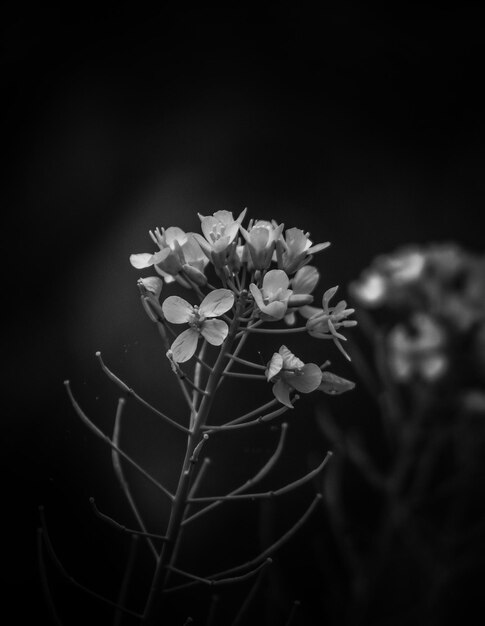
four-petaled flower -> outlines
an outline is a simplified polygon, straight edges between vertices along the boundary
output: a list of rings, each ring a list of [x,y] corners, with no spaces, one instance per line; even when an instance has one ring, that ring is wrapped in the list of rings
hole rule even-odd
[[[310,393],[316,390],[320,386],[322,379],[322,372],[319,366],[313,363],[306,364],[294,355],[287,347],[282,345],[277,353],[274,353],[266,369],[266,376],[268,381],[274,382],[272,390],[274,395],[278,401],[289,408],[293,408],[290,398],[290,391],[296,391],[303,393]]]
[[[276,253],[278,268],[282,269],[290,275],[299,269],[308,262],[311,255],[328,247],[330,242],[313,245],[309,238],[309,234],[298,228],[290,228],[285,233],[285,237],[280,237],[276,244]]]
[[[196,240],[193,233],[186,233],[178,227],[170,227],[166,229],[157,228],[149,233],[153,241],[159,246],[160,250],[153,254],[147,253],[133,254],[129,257],[131,264],[139,270],[153,265],[158,273],[169,283],[179,278],[179,274],[185,265],[190,267],[199,272],[203,272],[204,268],[208,261]],[[180,282],[184,284],[183,278]],[[189,283],[184,285],[190,287]]]
[[[228,326],[223,320],[213,319],[220,316],[232,308],[234,301],[234,294],[228,289],[215,289],[204,298],[199,306],[192,305],[183,298],[176,296],[170,296],[163,302],[162,309],[166,321],[176,324],[189,323],[189,328],[181,333],[174,341],[171,347],[172,357],[175,362],[184,362],[190,359],[195,353],[200,335],[211,344],[217,346],[222,344],[228,333]]]
[[[199,215],[203,237],[199,234],[194,235],[208,259],[212,261],[216,267],[222,267],[229,262],[236,253],[236,238],[241,224],[246,212],[245,208],[235,221],[232,212],[225,210],[216,211],[212,216],[207,216]]]
[[[336,345],[348,360],[351,359],[341,344],[340,340],[346,341],[346,337],[336,331],[340,327],[352,327],[357,325],[357,321],[345,319],[355,312],[353,308],[346,309],[347,303],[343,300],[333,307],[329,307],[329,302],[336,293],[338,285],[326,291],[323,296],[322,303],[323,309],[317,309],[313,307],[308,307],[303,316],[311,314],[311,317],[307,320],[306,327],[311,336],[322,339],[332,339]]]
[[[259,314],[261,319],[269,321],[276,321],[283,318],[287,310],[289,297],[293,294],[292,290],[288,289],[289,283],[289,279],[284,271],[275,269],[266,273],[263,279],[263,283],[261,289],[257,287],[255,283],[250,284],[249,289],[259,310]]]

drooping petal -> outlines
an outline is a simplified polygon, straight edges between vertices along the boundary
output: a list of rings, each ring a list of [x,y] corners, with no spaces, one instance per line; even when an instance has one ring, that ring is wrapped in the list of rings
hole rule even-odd
[[[323,310],[320,308],[315,307],[307,305],[303,306],[299,310],[300,315],[306,319],[310,319],[318,315],[323,314]]]
[[[274,395],[279,402],[286,406],[290,408],[294,408],[290,400],[290,387],[282,380],[278,380],[273,386],[272,390]]]
[[[288,290],[289,283],[289,279],[286,273],[283,270],[275,269],[267,272],[264,277],[263,282],[263,291],[265,295],[270,298],[274,295],[276,295],[279,290],[284,291]]]
[[[150,277],[142,278],[140,280],[145,288],[152,293],[158,298],[162,290],[163,284],[163,280],[155,276]]]
[[[322,379],[322,372],[319,367],[319,366],[313,363],[309,363],[304,365],[300,372],[296,375],[292,376],[290,384],[294,389],[303,393],[310,393],[318,388]]]
[[[178,296],[170,296],[165,299],[162,305],[162,310],[167,321],[174,324],[187,323],[191,318],[194,312],[194,309],[192,305],[184,299]]]
[[[221,288],[212,291],[204,298],[199,307],[200,314],[206,317],[217,317],[231,309],[234,303],[234,295],[231,290]]]
[[[226,323],[222,320],[214,319],[210,319],[203,322],[201,329],[201,333],[204,338],[212,345],[217,346],[221,345],[227,336],[228,332],[228,327]]]
[[[135,254],[130,255],[130,264],[137,269],[142,269],[151,266],[154,262],[154,255],[149,253],[141,253]]]
[[[279,353],[274,353],[269,363],[265,373],[268,380],[270,380],[280,372],[283,366],[283,356]]]
[[[174,341],[171,347],[174,361],[178,363],[188,361],[194,354],[196,350],[199,336],[199,334],[194,328],[189,328],[181,333]]]
[[[321,383],[318,388],[319,390],[331,395],[335,395],[343,393],[352,389],[355,387],[355,383],[344,378],[338,376],[325,370],[322,374],[322,378]]]

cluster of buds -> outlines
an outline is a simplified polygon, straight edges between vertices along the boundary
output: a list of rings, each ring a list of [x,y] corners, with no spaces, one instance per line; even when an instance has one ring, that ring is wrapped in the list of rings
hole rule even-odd
[[[137,269],[153,267],[157,275],[139,280],[145,307],[151,318],[164,324],[188,326],[171,341],[167,356],[175,367],[196,357],[200,339],[214,346],[224,345],[232,327],[231,341],[250,333],[305,333],[317,339],[331,339],[346,358],[351,360],[341,343],[347,339],[340,330],[356,325],[356,321],[348,319],[354,311],[343,300],[330,307],[330,302],[337,290],[337,286],[325,291],[321,308],[313,306],[315,288],[319,280],[319,271],[311,264],[314,254],[328,248],[329,242],[313,244],[308,233],[296,227],[285,230],[284,225],[268,220],[252,220],[244,227],[245,209],[235,220],[231,212],[223,210],[208,216],[199,215],[202,233],[186,233],[178,227],[158,228],[149,233],[159,248],[155,253],[132,254],[129,261]],[[353,383],[323,370],[323,366],[305,364],[282,345],[266,365],[267,380],[273,382],[273,394],[283,404],[291,406],[289,391],[308,393],[317,389],[330,393],[341,393],[353,387]],[[163,284],[174,282],[193,291],[197,300],[196,305],[177,295],[169,295],[160,303]],[[282,321],[285,327],[261,328],[264,323],[273,324]],[[301,326],[295,326],[299,315],[304,320]],[[175,333],[170,325],[169,332]]]
[[[399,249],[394,253],[377,257],[356,282],[350,285],[350,292],[361,308],[373,313],[373,318],[379,325],[387,339],[389,366],[396,380],[406,383],[419,379],[429,382],[438,382],[448,375],[462,381],[480,378],[485,381],[485,353],[481,339],[485,333],[485,258],[465,251],[455,244],[434,244],[425,246],[410,246]]]

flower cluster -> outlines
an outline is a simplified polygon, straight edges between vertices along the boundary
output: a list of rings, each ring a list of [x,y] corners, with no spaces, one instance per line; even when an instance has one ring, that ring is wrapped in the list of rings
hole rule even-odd
[[[467,252],[455,244],[434,244],[421,246],[409,246],[398,249],[395,253],[377,257],[373,262],[350,287],[350,293],[362,310],[367,309],[386,338],[390,369],[396,380],[406,383],[417,379],[431,382],[441,380],[446,374],[462,381],[480,378],[485,381],[484,358],[480,338],[485,332],[485,257]]]
[[[313,306],[314,292],[320,277],[317,268],[310,264],[314,254],[330,246],[329,242],[314,244],[307,231],[294,227],[288,229],[272,220],[250,220],[247,226],[243,226],[246,210],[242,211],[236,219],[230,211],[223,210],[208,216],[199,214],[201,233],[185,232],[177,227],[157,228],[149,234],[158,248],[154,253],[131,254],[130,262],[137,269],[153,267],[157,274],[139,280],[147,313],[174,337],[167,354],[173,364],[184,363],[197,356],[199,340],[215,346],[223,346],[228,352],[235,340],[251,333],[291,333],[304,332],[316,339],[332,339],[340,351],[348,358],[341,342],[347,340],[340,330],[356,325],[356,321],[348,319],[354,311],[343,300],[330,307],[330,302],[337,290],[336,286],[324,292],[321,308]],[[281,404],[291,407],[290,392],[307,393],[319,389],[327,393],[341,393],[352,388],[353,383],[328,372],[315,364],[305,364],[282,345],[266,365],[266,379],[273,384],[273,393]],[[185,289],[192,289],[196,303],[175,294],[170,295],[160,304],[164,283],[177,283]],[[189,326],[177,335],[172,326],[182,324]],[[265,322],[275,326],[270,330],[261,327]],[[299,315],[303,320],[303,325],[295,326]],[[287,325],[282,327],[275,323],[282,322]]]

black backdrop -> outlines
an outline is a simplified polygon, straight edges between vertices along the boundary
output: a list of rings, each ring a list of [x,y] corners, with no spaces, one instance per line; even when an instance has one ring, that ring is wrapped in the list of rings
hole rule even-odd
[[[139,310],[135,284],[137,273],[127,263],[129,253],[151,250],[147,230],[157,225],[179,225],[188,231],[197,227],[196,211],[206,214],[225,207],[236,212],[247,206],[251,217],[270,218],[310,230],[316,241],[332,240],[333,246],[318,259],[325,286],[350,282],[377,253],[386,252],[403,243],[454,240],[473,250],[483,251],[483,229],[478,227],[484,196],[483,19],[471,10],[417,18],[373,17],[346,2],[340,10],[311,15],[270,3],[256,19],[243,12],[217,17],[168,8],[134,15],[129,8],[89,11],[80,7],[64,13],[37,7],[27,12],[17,5],[2,9],[2,75],[4,112],[2,116],[3,182],[1,186],[4,398],[2,452],[4,542],[8,558],[1,568],[6,599],[2,607],[14,606],[19,618],[33,606],[41,621],[46,613],[39,589],[35,558],[35,534],[38,504],[45,503],[69,561],[70,548],[82,552],[83,532],[75,521],[88,516],[85,499],[97,489],[115,507],[109,475],[109,456],[78,424],[66,400],[61,381],[69,376],[94,414],[98,397],[109,406],[114,397],[99,377],[93,354],[98,348],[138,386],[149,388],[161,359],[153,343],[153,331]],[[111,417],[97,417],[108,427]]]

